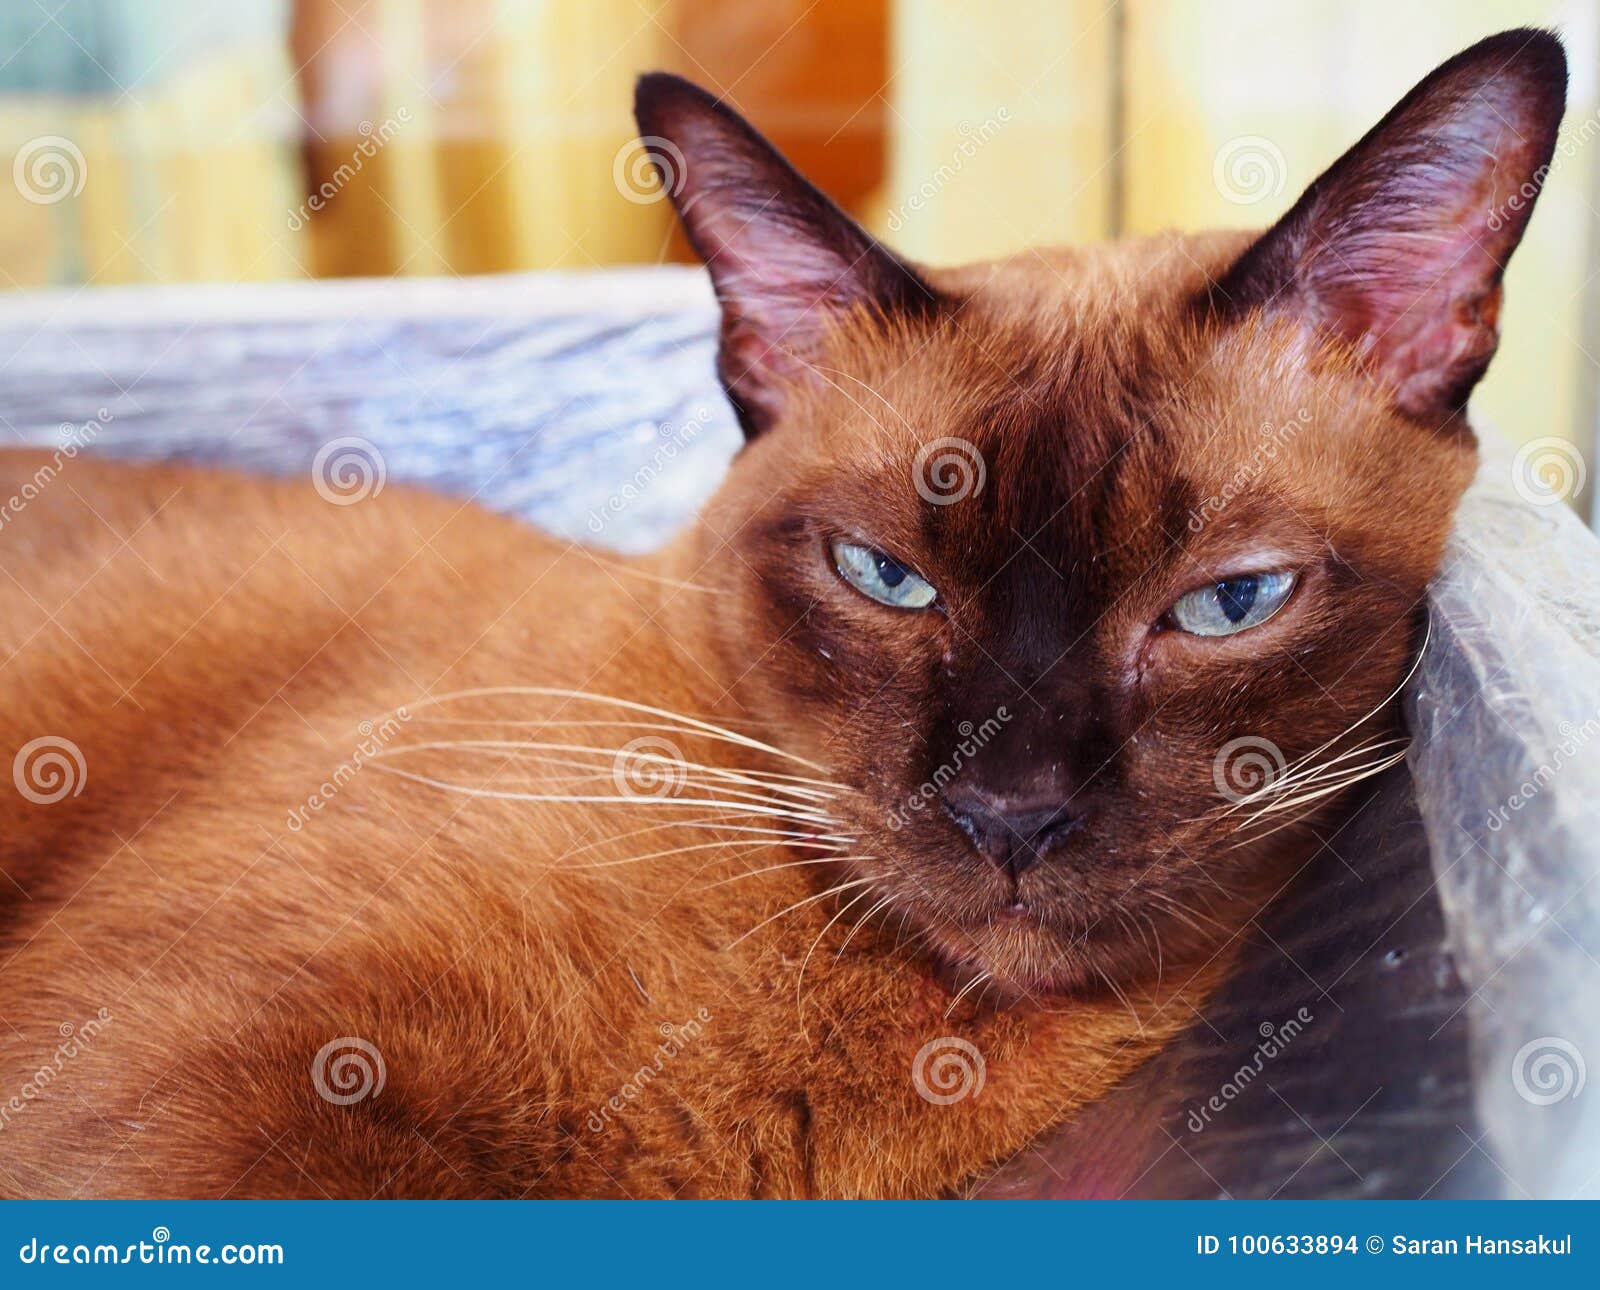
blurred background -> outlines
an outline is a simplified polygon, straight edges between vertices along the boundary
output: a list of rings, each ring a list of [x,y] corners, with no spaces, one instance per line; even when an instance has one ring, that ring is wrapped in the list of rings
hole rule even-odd
[[[1427,70],[1478,37],[1512,25],[1557,26],[1566,37],[1574,76],[1563,142],[1528,238],[1509,276],[1504,345],[1476,407],[1516,443],[1558,437],[1589,455],[1596,442],[1600,341],[1600,152],[1595,69],[1600,65],[1600,0],[1004,0],[228,0],[6,0],[0,15],[0,164],[11,161],[11,183],[0,182],[0,289],[583,270],[688,258],[632,139],[631,82],[641,69],[670,67],[729,97],[855,216],[910,256],[941,262],[999,255],[1041,242],[1080,241],[1167,228],[1265,224]]]

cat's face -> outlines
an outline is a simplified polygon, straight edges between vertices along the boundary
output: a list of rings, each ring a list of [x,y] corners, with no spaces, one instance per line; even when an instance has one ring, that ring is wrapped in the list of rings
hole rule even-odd
[[[1349,787],[1398,753],[1392,706],[1425,627],[1424,594],[1476,456],[1460,407],[1494,350],[1500,267],[1522,233],[1529,203],[1507,201],[1550,157],[1565,81],[1559,46],[1549,37],[1512,32],[1453,60],[1422,85],[1265,236],[1172,237],[939,273],[898,262],[801,181],[741,121],[680,82],[650,77],[640,91],[643,133],[672,139],[684,162],[673,193],[725,303],[721,372],[752,439],[703,519],[720,596],[715,623],[729,657],[749,659],[733,694],[792,750],[825,765],[847,790],[835,804],[873,894],[947,962],[1029,991],[1155,971],[1162,952],[1216,945],[1238,928],[1211,921],[1287,880]]]

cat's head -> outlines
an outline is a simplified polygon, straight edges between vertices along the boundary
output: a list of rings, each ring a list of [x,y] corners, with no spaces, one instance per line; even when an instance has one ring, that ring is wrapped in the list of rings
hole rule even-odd
[[[734,111],[683,80],[656,74],[639,82],[638,123],[723,307],[719,372],[749,439],[704,517],[701,580],[722,587],[713,618],[741,705],[848,787],[836,805],[857,841],[855,866],[944,960],[1028,988],[1071,986],[1155,966],[1154,943],[1199,942],[1231,896],[1284,882],[1345,788],[1398,751],[1391,704],[1420,642],[1426,590],[1477,453],[1462,407],[1495,350],[1502,269],[1520,239],[1553,149],[1564,100],[1565,58],[1554,36],[1519,30],[1488,39],[1436,69],[1262,235],[1166,236],[950,270],[913,267],[874,240],[798,174]]]

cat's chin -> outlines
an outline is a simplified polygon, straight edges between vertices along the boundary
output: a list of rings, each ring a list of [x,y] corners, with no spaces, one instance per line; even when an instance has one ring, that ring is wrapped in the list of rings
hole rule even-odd
[[[1024,1005],[1044,995],[1081,995],[1105,991],[1106,974],[1138,975],[1130,947],[1119,942],[1099,942],[1059,931],[1036,912],[1019,909],[1004,909],[992,921],[976,927],[945,926],[932,931],[928,941],[942,977],[953,990],[963,991],[981,975],[985,979],[966,996],[1008,1006]]]

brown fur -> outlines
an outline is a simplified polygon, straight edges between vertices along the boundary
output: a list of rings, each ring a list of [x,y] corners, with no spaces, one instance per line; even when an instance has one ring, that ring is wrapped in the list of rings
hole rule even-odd
[[[0,1130],[0,1189],[14,1195],[388,1196],[931,1195],[957,1191],[1114,1083],[1191,1019],[1261,902],[1292,879],[1339,799],[1266,839],[1216,809],[1216,750],[1242,733],[1273,741],[1291,763],[1385,704],[1415,651],[1421,601],[1476,454],[1458,415],[1422,426],[1357,346],[1261,306],[1240,317],[1202,305],[1251,239],[1159,238],[916,276],[935,308],[844,307],[774,388],[754,381],[748,340],[729,345],[753,438],[704,514],[661,555],[627,562],[565,546],[474,507],[395,487],[352,507],[327,505],[308,483],[76,460],[5,524],[0,541],[0,752],[48,734],[72,740],[88,771],[81,793],[47,805],[1,793],[0,1098],[59,1065]],[[936,808],[885,824],[976,725],[1007,704],[1015,716],[964,772],[1022,778],[1056,767],[1088,814],[1086,827],[1018,880],[983,862]],[[696,772],[658,800],[619,791],[634,763],[559,766],[506,744],[529,740],[611,750],[643,737],[667,740],[689,764],[829,780],[826,828],[689,805],[715,772]],[[1167,606],[1242,554],[1267,549],[1302,575],[1292,602],[1260,628],[1216,641],[1158,627]],[[941,591],[939,613],[886,610],[842,583],[825,553],[841,532],[903,555]],[[943,435],[968,439],[987,463],[987,488],[961,504],[930,508],[912,486],[918,447]],[[311,1066],[325,1044],[359,1036],[382,1054],[385,1086],[345,1105],[319,1095]],[[920,1094],[912,1067],[956,1039],[983,1055],[984,1085],[947,1105]],[[782,749],[760,752],[633,709],[504,687],[582,689],[708,720]],[[854,840],[828,851],[734,829],[774,825]],[[0,495],[18,493],[41,459],[13,454],[0,462]],[[1250,466],[1249,488],[1195,530],[1188,519]],[[1261,426],[1304,425],[1263,462]],[[462,794],[478,793],[602,795],[577,803]],[[324,805],[289,817],[336,774]]]

